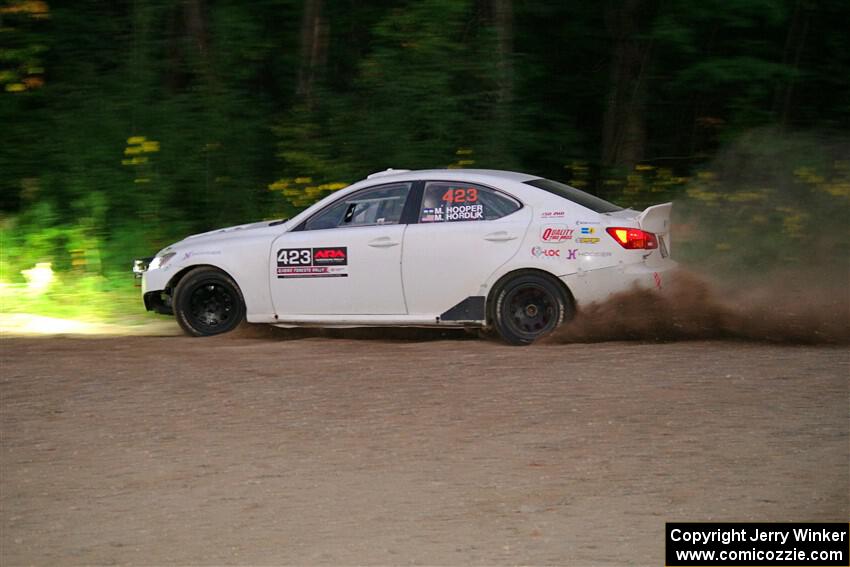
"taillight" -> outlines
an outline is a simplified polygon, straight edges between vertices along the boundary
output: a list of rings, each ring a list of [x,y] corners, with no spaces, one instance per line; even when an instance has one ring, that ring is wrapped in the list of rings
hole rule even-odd
[[[654,249],[658,248],[658,242],[655,234],[638,229],[632,228],[609,227],[606,230],[620,245],[627,249]]]

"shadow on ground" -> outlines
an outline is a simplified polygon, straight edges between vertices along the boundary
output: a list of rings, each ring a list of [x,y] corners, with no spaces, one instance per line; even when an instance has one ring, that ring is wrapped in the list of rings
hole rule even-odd
[[[273,340],[285,341],[318,338],[342,339],[372,341],[391,341],[416,342],[446,340],[476,340],[479,336],[478,330],[411,328],[406,327],[390,328],[368,328],[364,327],[339,329],[301,328],[281,328],[263,324],[250,324],[246,323],[227,336],[242,339]]]

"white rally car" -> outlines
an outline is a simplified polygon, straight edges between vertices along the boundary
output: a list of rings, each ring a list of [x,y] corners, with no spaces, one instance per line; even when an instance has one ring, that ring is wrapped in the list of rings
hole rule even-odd
[[[670,258],[670,203],[650,207],[642,212],[625,209],[569,186],[531,175],[502,170],[389,170],[372,175],[321,200],[292,219],[243,225],[190,236],[161,250],[151,259],[137,260],[134,269],[142,277],[143,302],[148,310],[175,315],[183,330],[199,337],[231,331],[243,320],[282,326],[444,326],[494,329],[509,343],[526,345],[570,319],[579,307],[635,285],[662,288],[663,274],[676,265]]]

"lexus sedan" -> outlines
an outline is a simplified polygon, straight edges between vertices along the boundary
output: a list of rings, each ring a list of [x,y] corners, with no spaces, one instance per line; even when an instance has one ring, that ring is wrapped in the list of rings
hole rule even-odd
[[[189,335],[204,336],[228,332],[244,321],[286,327],[421,326],[478,328],[496,332],[510,344],[528,344],[569,321],[582,306],[637,285],[661,290],[665,274],[676,265],[670,257],[670,203],[652,206],[641,212],[623,208],[565,184],[528,174],[492,170],[444,169],[438,170],[386,170],[335,192],[289,220],[257,222],[189,236],[159,251],[154,257],[135,261],[134,270],[141,279],[144,305],[148,310],[173,315]]]

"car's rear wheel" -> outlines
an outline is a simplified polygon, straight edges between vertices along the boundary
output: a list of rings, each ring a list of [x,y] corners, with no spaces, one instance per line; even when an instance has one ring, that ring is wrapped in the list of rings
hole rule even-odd
[[[525,345],[530,344],[542,336],[552,331],[572,315],[572,306],[560,284],[551,277],[533,272],[525,272],[510,277],[496,285],[491,306],[491,320],[498,334],[508,343],[516,345]]]
[[[186,333],[195,336],[209,336],[231,331],[241,323],[246,312],[242,295],[235,281],[226,274],[212,267],[199,267],[186,274],[180,281],[175,290],[173,305],[177,321]]]

